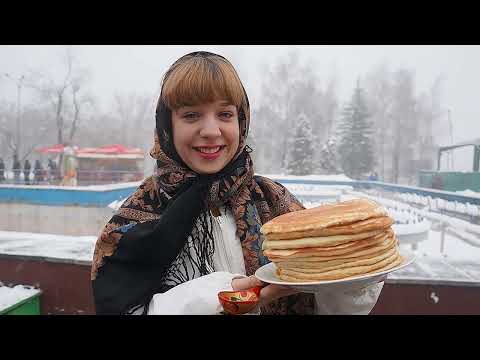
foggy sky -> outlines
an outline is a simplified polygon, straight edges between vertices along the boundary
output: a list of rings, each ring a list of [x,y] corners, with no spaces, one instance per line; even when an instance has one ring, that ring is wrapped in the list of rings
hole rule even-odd
[[[462,141],[480,137],[480,108],[478,104],[477,87],[480,82],[480,46],[441,45],[433,46],[411,45],[383,45],[379,46],[347,45],[272,46],[266,45],[238,46],[207,46],[195,45],[189,46],[155,45],[143,46],[83,45],[73,47],[74,52],[83,66],[89,67],[92,72],[91,92],[101,100],[101,110],[107,109],[115,93],[130,93],[157,94],[161,78],[166,69],[179,57],[191,51],[204,50],[216,52],[228,58],[237,69],[248,93],[253,109],[260,94],[260,87],[265,66],[276,62],[279,57],[296,48],[299,52],[301,61],[315,64],[320,80],[327,81],[333,72],[337,73],[338,85],[338,92],[342,104],[349,99],[358,76],[364,75],[376,65],[386,62],[391,70],[402,67],[414,70],[416,75],[416,92],[425,91],[432,85],[437,76],[442,75],[443,79],[442,98],[444,106],[450,109],[453,126],[454,142]],[[64,47],[43,45],[23,46],[0,45],[0,73],[8,73],[17,77],[32,69],[47,69],[53,74],[58,67]],[[14,83],[0,75],[0,99],[16,100],[16,88]],[[24,102],[31,101],[28,91],[24,92]]]

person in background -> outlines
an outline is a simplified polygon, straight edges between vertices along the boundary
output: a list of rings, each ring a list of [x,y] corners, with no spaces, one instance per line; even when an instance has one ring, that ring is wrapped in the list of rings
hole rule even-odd
[[[0,158],[0,183],[5,181],[6,180],[5,173],[5,165],[3,159],[4,158]]]
[[[33,172],[34,176],[34,183],[36,184],[40,184],[44,182],[44,170],[41,164],[40,160],[36,159]]]
[[[371,181],[378,181],[378,176],[377,172],[374,172],[370,174],[368,180]]]
[[[55,162],[54,162],[52,158],[49,158],[48,161],[47,166],[48,172],[47,177],[49,184],[53,184],[57,177],[56,172],[57,167]]]
[[[74,148],[67,143],[64,149],[64,154],[62,164],[63,178],[60,184],[62,186],[77,186],[77,163]]]
[[[21,164],[18,158],[17,154],[14,154],[13,160],[12,171],[14,175],[14,182],[15,184],[19,184],[20,182],[21,166]]]
[[[24,176],[24,180],[25,184],[29,185],[30,183],[30,179],[31,165],[28,159],[26,159],[24,163],[23,172]]]

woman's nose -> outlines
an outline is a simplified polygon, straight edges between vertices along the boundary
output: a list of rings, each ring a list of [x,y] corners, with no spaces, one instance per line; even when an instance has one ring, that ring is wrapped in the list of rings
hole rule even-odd
[[[219,125],[217,120],[213,115],[209,115],[204,118],[202,122],[202,126],[200,130],[200,136],[205,137],[217,137],[221,135],[221,133]]]

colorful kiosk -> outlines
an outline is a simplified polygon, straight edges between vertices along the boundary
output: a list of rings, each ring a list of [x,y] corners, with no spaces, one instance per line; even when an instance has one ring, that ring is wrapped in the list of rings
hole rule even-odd
[[[86,185],[107,184],[112,183],[133,182],[142,180],[144,176],[144,162],[145,156],[143,150],[139,148],[126,147],[120,144],[114,144],[98,147],[87,147],[83,148],[73,147],[75,160],[76,185]],[[42,154],[57,156],[56,163],[63,163],[59,160],[65,152],[65,147],[61,143],[53,146],[39,148],[35,151]]]

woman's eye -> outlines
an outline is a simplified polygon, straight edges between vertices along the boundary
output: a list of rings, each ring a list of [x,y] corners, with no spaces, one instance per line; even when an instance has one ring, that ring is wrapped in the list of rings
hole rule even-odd
[[[198,113],[187,113],[183,115],[183,117],[189,120],[193,120],[197,118],[198,117]]]
[[[220,117],[228,119],[229,119],[234,115],[230,112],[222,112],[221,114],[220,112]]]

